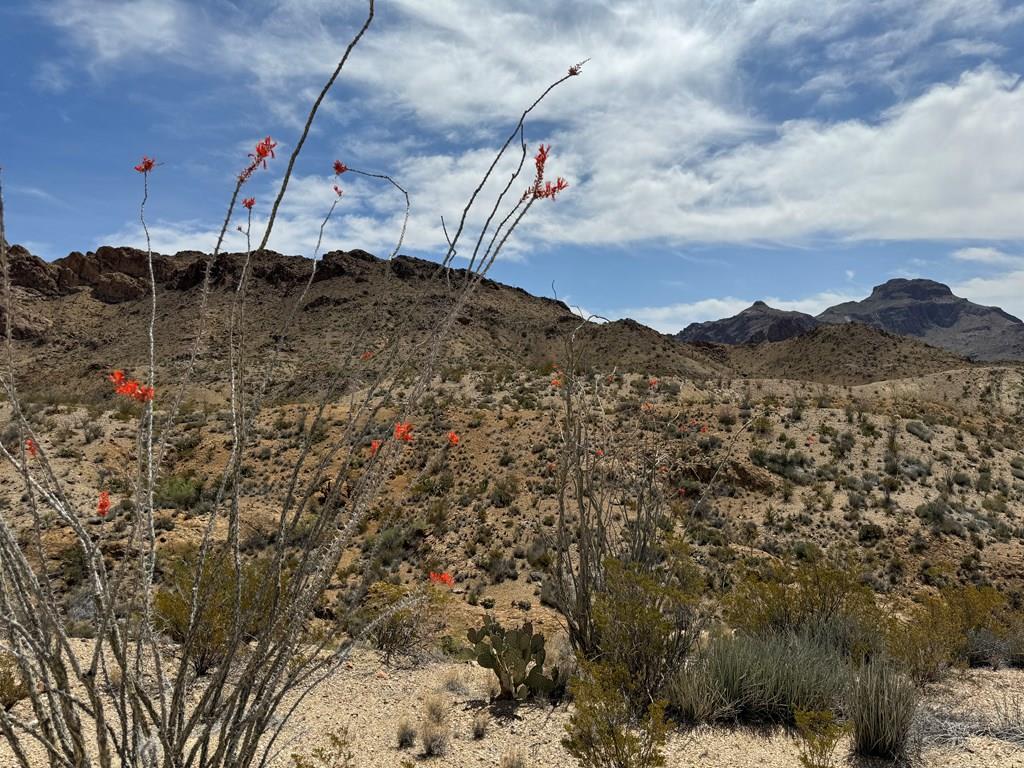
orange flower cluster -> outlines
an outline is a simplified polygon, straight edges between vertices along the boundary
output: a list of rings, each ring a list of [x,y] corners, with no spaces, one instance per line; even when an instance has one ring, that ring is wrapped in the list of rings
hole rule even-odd
[[[37,446],[34,440],[29,437],[25,442],[25,448],[30,457],[35,458],[37,455]]]
[[[120,370],[115,370],[108,378],[114,385],[115,394],[129,397],[139,402],[148,402],[153,400],[155,392],[153,387],[140,384],[137,380],[126,378],[125,374]]]
[[[437,573],[431,572],[428,577],[432,583],[446,586],[450,588],[454,586],[454,578],[448,572]]]
[[[97,515],[104,518],[108,513],[111,507],[111,504],[109,492],[104,490],[100,492],[97,507]]]
[[[373,439],[370,444],[370,448],[371,456],[375,456],[378,452],[382,444],[382,441],[378,439]]]
[[[138,172],[145,174],[150,172],[155,166],[155,160],[144,155],[142,161],[133,168]]]
[[[255,198],[250,197],[248,198],[244,198],[242,202],[242,206],[251,211],[255,203]]]
[[[413,425],[409,422],[400,422],[395,424],[394,435],[396,440],[404,442],[412,442],[413,438],[412,432],[413,430]]]
[[[456,446],[460,443],[460,439],[457,433],[453,431],[449,431],[446,436],[448,443],[452,446]]]

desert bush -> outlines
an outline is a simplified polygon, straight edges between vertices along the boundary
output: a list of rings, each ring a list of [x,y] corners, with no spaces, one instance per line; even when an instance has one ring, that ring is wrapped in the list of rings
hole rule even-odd
[[[407,717],[400,718],[396,727],[396,741],[399,749],[406,749],[414,745],[416,740],[417,732],[415,727]]]
[[[1009,656],[1011,629],[1005,599],[991,587],[964,586],[943,588],[938,594],[920,595],[903,620],[894,620],[889,625],[887,640],[889,654],[900,663],[914,681],[920,684],[939,680],[951,666],[988,665],[996,666]]]
[[[564,748],[586,768],[655,768],[666,764],[661,750],[667,735],[664,700],[650,703],[643,715],[638,721],[629,702],[631,686],[625,669],[600,663],[583,662],[578,676],[572,682],[574,709],[566,728],[567,734],[563,741]]]
[[[634,564],[624,564],[613,560],[606,564],[607,583],[604,591],[597,596],[594,613],[602,648],[601,662],[626,669],[629,682],[628,690],[630,702],[640,713],[653,701],[663,697],[670,677],[682,666],[699,636],[703,625],[699,618],[697,602],[701,581],[685,547],[680,544],[667,558],[676,573],[670,582],[646,572]]]
[[[445,624],[449,599],[448,593],[436,588],[424,591],[405,586],[378,581],[369,588],[362,610],[349,628],[352,632],[360,633],[363,627],[368,627],[368,640],[379,653],[383,663],[390,664],[397,660],[414,663],[419,661],[437,638]]]
[[[835,563],[820,559],[802,563],[795,567],[773,567],[766,576],[749,576],[739,584],[727,598],[724,605],[725,618],[733,628],[751,635],[765,636],[794,634],[836,647],[845,655],[862,656],[878,648],[881,641],[876,630],[882,618],[873,591],[860,581],[854,566],[849,562]]]
[[[161,479],[156,485],[154,502],[159,506],[186,510],[194,507],[200,500],[203,485],[201,481],[193,477],[172,475]]]
[[[424,717],[419,729],[419,733],[424,757],[444,756],[450,747],[451,730],[449,722],[449,702],[438,696],[430,696],[424,702]]]
[[[292,753],[292,768],[357,768],[355,757],[351,747],[350,735],[347,728],[332,730],[327,734],[328,746],[316,747],[307,754],[297,753]]]
[[[503,754],[499,762],[499,768],[529,768],[530,763],[525,752],[517,748]]]
[[[765,636],[725,635],[716,638],[676,675],[671,688],[671,707],[683,720],[696,723],[725,721],[795,724],[796,711],[835,711],[841,702],[848,676],[848,663],[835,649],[793,634],[773,634]]]
[[[801,741],[799,758],[802,768],[832,768],[834,752],[847,729],[837,718],[833,711],[805,711],[799,710],[795,713],[796,727]]]
[[[475,714],[472,721],[472,737],[478,740],[484,738],[490,724],[490,716],[486,710],[478,710]]]
[[[909,421],[906,425],[906,431],[915,436],[926,443],[930,443],[933,437],[933,431],[920,421]]]
[[[880,661],[873,661],[862,666],[855,676],[847,697],[846,710],[851,722],[855,752],[861,756],[894,759],[906,754],[910,734],[918,704],[918,694],[911,680],[890,664]]]
[[[6,652],[0,652],[0,707],[7,712],[19,701],[27,697],[28,691],[21,672],[13,655]]]
[[[209,557],[200,570],[196,552],[186,553],[170,565],[163,583],[154,596],[153,605],[156,627],[174,641],[188,647],[189,661],[197,675],[204,675],[223,661],[234,642],[233,637],[236,630],[242,638],[255,636],[269,619],[272,605],[269,593],[260,588],[270,563],[257,561],[243,561],[240,573],[236,576],[233,562],[228,553],[222,551]],[[196,574],[201,570],[197,586],[198,610],[192,624],[192,589]]]

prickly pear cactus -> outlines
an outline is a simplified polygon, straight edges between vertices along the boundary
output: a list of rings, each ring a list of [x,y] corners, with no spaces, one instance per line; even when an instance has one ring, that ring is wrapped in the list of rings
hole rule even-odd
[[[476,658],[481,667],[492,670],[498,679],[500,690],[499,699],[525,699],[533,695],[548,694],[554,687],[558,676],[555,668],[549,676],[544,674],[545,650],[545,639],[542,633],[533,633],[532,622],[526,622],[518,629],[505,629],[491,616],[486,616],[482,627],[468,630],[467,637],[473,645]]]

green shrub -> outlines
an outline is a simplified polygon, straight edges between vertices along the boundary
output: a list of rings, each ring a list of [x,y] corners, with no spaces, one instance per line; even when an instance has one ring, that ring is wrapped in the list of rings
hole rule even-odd
[[[447,606],[447,594],[439,589],[431,589],[424,595],[417,597],[410,588],[379,581],[369,588],[363,610],[356,621],[369,627],[369,639],[385,664],[390,664],[398,658],[412,663],[418,661],[438,635],[444,625]],[[361,630],[355,622],[349,629],[356,634]]]
[[[739,635],[718,637],[676,676],[672,686],[671,701],[673,709],[686,721],[695,723],[729,721],[753,723],[795,723],[796,711],[833,711],[840,704],[848,677],[848,664],[834,649],[810,639],[791,634],[778,634],[756,637]]]
[[[601,646],[601,661],[625,669],[628,675],[630,700],[639,713],[653,701],[663,697],[671,677],[684,663],[699,635],[702,627],[697,611],[700,580],[686,550],[673,553],[673,577],[667,581],[636,566],[610,559],[605,563],[607,584],[604,591],[597,596],[594,614]]]
[[[660,700],[650,704],[641,718],[637,721],[629,700],[630,685],[628,672],[624,668],[604,664],[584,662],[579,675],[572,680],[574,711],[566,728],[567,734],[563,741],[565,748],[585,768],[655,768],[666,765],[661,749],[666,739],[665,702]]]
[[[847,712],[852,724],[854,749],[859,756],[892,759],[904,756],[907,750],[908,741],[918,704],[918,693],[912,681],[891,665],[881,661],[873,661],[862,666],[851,685],[847,702]]]
[[[795,715],[797,732],[801,739],[799,758],[802,768],[831,768],[833,764],[833,756],[840,740],[848,729],[837,720],[835,713],[830,711],[813,711],[809,712],[798,710]]]
[[[173,640],[186,646],[189,661],[197,675],[202,675],[225,660],[234,645],[232,635],[236,619],[235,603],[237,582],[233,561],[227,552],[218,552],[208,555],[198,587],[199,609],[194,630],[189,637],[192,590],[197,568],[197,559],[194,553],[181,558],[174,563],[154,597],[154,611],[158,628]],[[263,578],[267,564],[254,561],[243,561],[240,576],[241,581],[240,602],[237,617],[242,637],[254,637],[266,631],[272,620],[270,613],[276,586],[267,589]]]
[[[780,567],[772,569],[764,578],[751,577],[740,583],[725,601],[725,616],[732,627],[749,635],[760,636],[795,634],[834,646],[846,654],[858,657],[879,649],[880,645],[877,629],[881,621],[881,612],[876,604],[874,592],[862,582],[852,564],[834,564],[824,560],[814,560],[795,567]]]
[[[160,478],[156,486],[154,494],[154,502],[161,507],[168,507],[180,509],[191,509],[199,502],[202,491],[202,482],[193,477],[176,475]]]

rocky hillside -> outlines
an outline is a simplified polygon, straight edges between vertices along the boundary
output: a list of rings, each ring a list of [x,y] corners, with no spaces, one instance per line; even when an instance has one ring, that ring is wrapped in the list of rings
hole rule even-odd
[[[771,307],[762,301],[757,301],[752,306],[729,318],[692,324],[677,334],[677,338],[685,342],[705,342],[725,344],[754,344],[766,341],[772,342],[781,341],[806,333],[818,325],[818,321],[810,315],[800,312],[779,310]]]
[[[947,285],[923,279],[894,279],[876,287],[868,298],[861,301],[844,303],[830,308],[818,316],[818,320],[827,323],[859,322],[877,327],[893,333],[919,338],[935,346],[950,350],[965,357],[983,361],[1024,360],[1024,322],[998,308],[979,305],[954,295]]]

